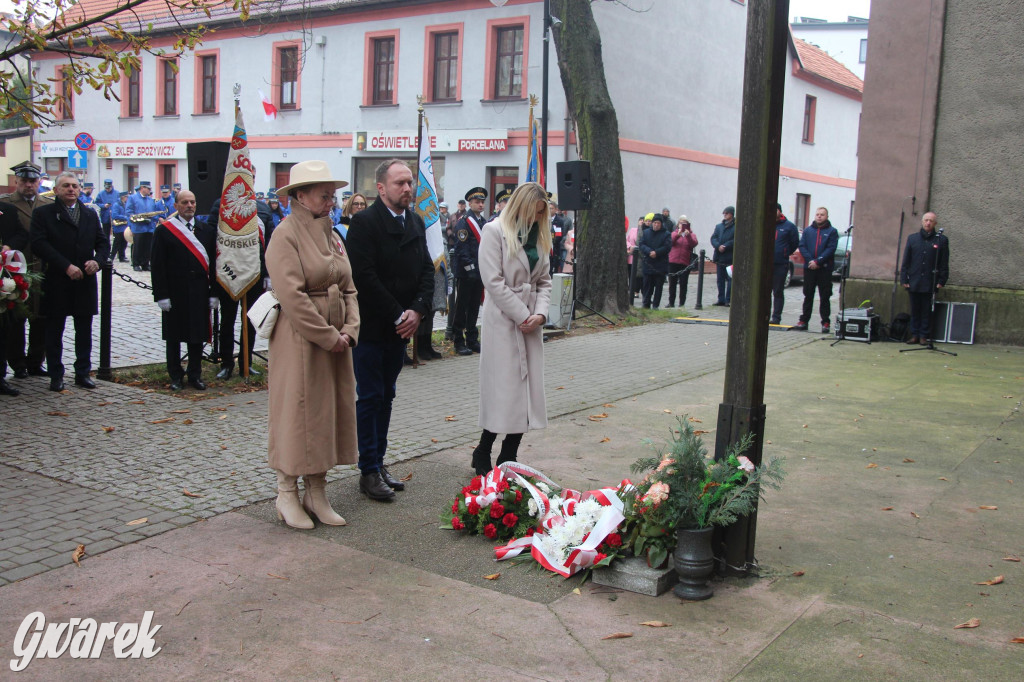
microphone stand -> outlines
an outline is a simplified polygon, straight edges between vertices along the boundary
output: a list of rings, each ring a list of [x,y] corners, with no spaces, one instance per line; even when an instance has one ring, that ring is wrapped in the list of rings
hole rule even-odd
[[[935,254],[931,284],[931,301],[929,317],[929,324],[930,332],[927,346],[917,348],[903,349],[899,352],[910,352],[924,350],[937,352],[948,355],[957,356],[957,353],[940,349],[935,347],[933,338],[935,333],[935,329],[931,329],[935,320],[935,315],[937,287],[937,279],[939,256],[941,249],[941,243],[940,248]],[[938,229],[936,239],[942,238],[943,230]]]
[[[834,346],[842,341],[846,341],[845,332],[845,295],[846,283],[850,267],[850,262],[852,255],[852,250],[850,247],[850,241],[848,238],[846,254],[846,258],[841,272],[840,293],[840,315],[837,320],[838,326],[836,333],[836,340],[831,343],[830,347]],[[871,326],[869,317],[867,332],[868,336],[867,343],[871,344]],[[848,236],[852,234],[854,227],[852,224],[845,233]]]

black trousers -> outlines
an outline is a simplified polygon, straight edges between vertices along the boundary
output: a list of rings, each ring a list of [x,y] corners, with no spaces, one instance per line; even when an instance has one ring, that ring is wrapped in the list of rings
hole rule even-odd
[[[109,240],[111,236],[111,223],[108,219],[108,221],[102,223],[102,227],[105,237]]]
[[[926,339],[930,337],[931,307],[931,295],[926,292],[908,292],[910,297],[911,313],[910,328],[911,336],[916,336],[922,339]]]
[[[116,254],[116,258],[120,261],[124,261],[126,250],[128,245],[123,235],[124,226],[119,226],[113,231],[114,237],[112,251],[112,259]]]
[[[47,315],[46,320],[46,340],[45,344],[48,373],[51,378],[58,378],[63,377],[65,370],[62,360],[63,350],[63,337],[67,317],[62,315]],[[76,376],[87,377],[91,369],[92,329],[92,315],[73,315],[75,334],[75,350],[76,358],[74,365]]]
[[[222,289],[218,294],[220,305],[219,351],[221,368],[233,369],[235,365],[235,335],[234,328],[240,305],[239,301],[235,301]],[[255,328],[247,316],[245,321],[248,326],[248,366],[252,368],[252,351],[256,338]],[[245,295],[248,309],[252,306],[262,293],[262,280],[247,291]]]
[[[772,280],[772,294],[773,302],[771,320],[777,323],[780,320],[784,305],[784,294],[786,278],[788,271],[788,264],[780,265],[780,264],[774,265]]]
[[[805,267],[803,286],[804,297],[801,321],[805,323],[809,322],[813,311],[813,301],[816,290],[819,297],[819,311],[822,324],[828,324],[831,315],[832,273],[830,269],[824,268],[812,269]]]
[[[33,369],[41,367],[45,356],[46,340],[46,327],[45,318],[38,316],[31,320],[27,320],[9,315],[5,325],[3,344],[6,348],[6,356],[12,370]],[[28,345],[27,354],[25,343],[26,337],[25,330],[28,325]]]
[[[685,306],[685,301],[687,296],[688,280],[690,272],[687,265],[669,262],[669,269],[668,279],[669,291],[669,307],[675,307],[677,286],[679,293],[679,303],[680,307]]]
[[[453,332],[455,345],[477,342],[478,338],[477,322],[483,289],[482,282],[476,278],[457,278],[456,283],[457,292]]]
[[[148,269],[150,265],[150,259],[153,237],[153,232],[145,232],[143,233],[134,233],[133,238],[134,242],[132,248],[132,263],[133,267],[138,266]]]
[[[181,365],[181,341],[166,341],[166,364],[168,373],[172,381],[180,381],[186,374]],[[202,370],[202,353],[204,343],[187,343],[187,375],[189,380],[200,379]]]
[[[654,308],[659,308],[661,300],[665,278],[665,274],[659,273],[643,274],[643,283],[642,287],[643,293],[643,308],[649,308],[653,305]]]

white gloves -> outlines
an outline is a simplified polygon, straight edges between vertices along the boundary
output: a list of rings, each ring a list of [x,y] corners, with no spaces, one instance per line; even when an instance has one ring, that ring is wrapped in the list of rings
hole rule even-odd
[[[272,290],[271,279],[270,277],[265,277],[263,280],[264,291],[268,291]]]
[[[209,306],[211,310],[219,310],[220,306],[220,302],[218,297],[209,297]]]
[[[157,301],[157,304],[161,310],[161,311],[165,312],[169,312],[171,309],[171,303],[170,299],[162,299]]]

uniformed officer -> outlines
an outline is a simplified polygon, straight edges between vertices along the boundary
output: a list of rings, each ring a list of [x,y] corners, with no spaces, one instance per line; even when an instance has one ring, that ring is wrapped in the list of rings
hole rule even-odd
[[[6,356],[15,378],[24,378],[28,376],[47,376],[42,367],[45,354],[45,321],[40,313],[41,296],[32,296],[28,302],[30,313],[27,354],[25,334],[26,319],[14,317],[7,326],[6,337]],[[19,226],[23,229],[27,238],[31,229],[32,212],[35,208],[54,203],[53,196],[40,196],[39,191],[42,169],[28,160],[10,168],[15,177],[15,191],[8,194],[0,195],[0,201],[6,202],[15,207]],[[42,272],[41,262],[33,255],[30,242],[21,249],[28,262],[30,271]]]
[[[93,182],[84,182],[82,185],[82,194],[78,199],[84,204],[88,204],[93,203],[94,200],[92,196],[95,186]]]
[[[128,215],[126,211],[126,202],[131,192],[125,191],[119,192],[116,200],[110,210],[111,230],[114,236],[114,240],[111,254],[111,261],[116,253],[118,262],[128,262],[125,253],[128,244],[125,238],[125,231],[130,229],[128,222]]]
[[[137,192],[128,198],[126,208],[129,218],[129,225],[133,237],[132,254],[133,271],[149,271],[152,237],[156,224],[167,215],[166,206],[159,203],[151,195],[151,183],[147,181],[140,181]]]
[[[101,221],[105,235],[109,239],[111,235],[111,211],[118,202],[119,197],[118,192],[114,190],[112,180],[106,178],[103,182],[103,189],[96,196],[94,200],[101,212]]]
[[[178,182],[172,184],[172,199],[175,204],[177,203],[177,197],[178,193],[182,190],[182,185]]]
[[[170,185],[165,184],[160,186],[160,197],[156,199],[157,205],[159,209],[166,210],[168,217],[175,212],[175,200],[172,194]]]
[[[475,187],[466,193],[465,198],[469,205],[469,210],[466,216],[458,222],[455,233],[456,237],[452,268],[456,282],[456,297],[455,316],[453,326],[454,346],[457,355],[470,355],[474,352],[480,352],[480,348],[477,321],[483,290],[478,264],[478,252],[484,221],[482,214],[488,193],[483,187]]]
[[[513,192],[514,188],[507,188],[500,192],[496,197],[496,211],[491,216],[491,220],[497,218],[508,202]]]

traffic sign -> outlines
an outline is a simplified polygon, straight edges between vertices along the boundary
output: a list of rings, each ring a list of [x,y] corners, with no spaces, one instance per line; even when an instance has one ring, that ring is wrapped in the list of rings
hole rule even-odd
[[[94,146],[95,142],[93,137],[89,134],[84,132],[78,133],[75,138],[75,144],[78,150],[91,150]]]
[[[79,150],[68,150],[68,169],[73,170],[87,170],[87,165],[88,155],[86,152]]]

